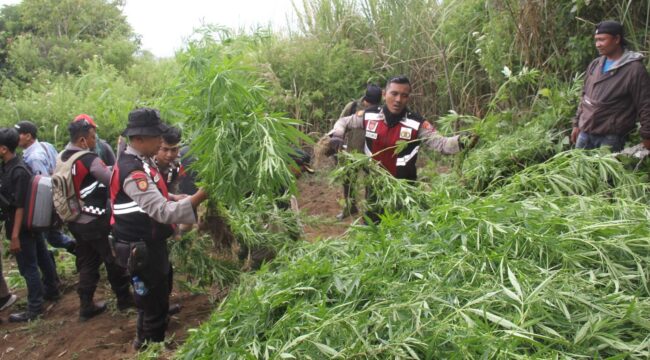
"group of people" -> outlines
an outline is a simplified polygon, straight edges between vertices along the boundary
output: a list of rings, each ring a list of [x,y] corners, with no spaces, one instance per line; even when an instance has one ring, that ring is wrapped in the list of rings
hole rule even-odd
[[[578,149],[592,149],[607,146],[617,153],[622,150],[632,131],[640,124],[639,131],[644,147],[650,150],[650,76],[643,63],[644,55],[628,49],[622,24],[616,21],[603,21],[595,26],[594,43],[600,55],[587,66],[581,98],[573,124],[570,140]],[[330,133],[330,153],[335,155],[341,148],[367,154],[375,159],[396,178],[416,180],[416,159],[421,145],[445,154],[454,154],[466,147],[473,147],[479,138],[473,135],[447,138],[439,135],[428,121],[408,108],[411,87],[410,82],[405,76],[389,79],[383,91],[375,85],[368,85],[365,96],[347,105]],[[354,188],[348,179],[343,186],[344,210],[336,217],[341,220],[358,212]],[[394,150],[401,140],[409,143],[397,155]],[[377,222],[377,214],[366,213],[370,220]],[[385,105],[380,105],[383,92]]]
[[[85,321],[106,311],[106,302],[93,300],[100,276],[99,269],[104,263],[108,281],[116,298],[116,308],[121,311],[136,307],[138,315],[134,347],[140,349],[145,343],[163,341],[170,315],[180,311],[180,305],[169,305],[173,273],[167,250],[166,240],[178,231],[180,225],[189,226],[197,222],[196,207],[208,197],[202,189],[197,189],[190,173],[186,172],[183,162],[191,160],[188,156],[181,157],[181,129],[164,125],[157,109],[139,108],[129,113],[127,126],[120,139],[116,156],[109,144],[97,137],[98,127],[93,118],[85,114],[78,115],[68,126],[69,142],[59,154],[51,144],[38,140],[38,127],[30,121],[21,121],[13,127],[0,128],[0,199],[6,235],[10,242],[10,252],[15,256],[19,270],[27,284],[27,309],[9,316],[9,322],[23,322],[35,319],[42,315],[45,301],[56,301],[60,296],[59,283],[53,256],[47,249],[46,240],[56,247],[62,247],[75,255],[79,279],[77,290],[80,302],[79,319]],[[31,177],[35,175],[52,176],[61,171],[69,169],[75,198],[80,204],[79,214],[65,224],[73,238],[69,238],[59,229],[33,231],[24,227],[25,199]],[[16,295],[10,293],[4,278],[0,275],[0,311],[16,302]],[[18,147],[23,149],[22,157],[15,153]]]
[[[38,127],[28,121],[22,121],[11,128],[0,128],[0,202],[6,235],[10,242],[10,252],[15,255],[20,272],[27,284],[27,310],[9,315],[9,321],[18,322],[35,319],[42,314],[44,301],[56,300],[60,296],[54,258],[47,250],[46,242],[75,254],[79,278],[80,320],[87,320],[105,311],[107,303],[94,301],[100,265],[104,263],[119,311],[136,306],[138,314],[134,347],[139,349],[147,342],[163,342],[169,315],[181,309],[169,304],[173,273],[166,242],[179,226],[197,223],[196,207],[208,197],[184,171],[180,130],[164,124],[157,109],[141,108],[129,112],[127,125],[122,135],[129,141],[118,146],[117,157],[106,142],[96,136],[98,127],[91,116],[80,114],[68,125],[69,143],[59,154],[50,144],[38,140]],[[374,159],[394,177],[411,181],[417,180],[416,160],[422,146],[444,154],[454,154],[477,145],[478,136],[471,134],[446,137],[438,133],[431,123],[408,107],[412,89],[407,76],[389,78],[384,89],[370,84],[363,98],[348,104],[330,132],[329,145],[332,155],[342,149],[362,152]],[[579,148],[589,149],[609,145],[615,151],[621,150],[638,119],[644,145],[650,149],[650,77],[643,64],[641,54],[627,50],[621,23],[605,20],[596,26],[595,41],[601,56],[592,62],[587,69],[584,87],[570,139]],[[42,232],[29,231],[22,225],[26,187],[32,174],[51,175],[64,163],[72,166],[75,196],[83,204],[79,216],[67,224],[71,239],[58,228]],[[352,184],[344,184],[345,207],[338,219],[356,214],[358,209]],[[16,299],[0,276],[0,310],[7,309]],[[380,213],[366,213],[368,220],[379,222]],[[15,153],[18,147],[23,149],[22,158]]]

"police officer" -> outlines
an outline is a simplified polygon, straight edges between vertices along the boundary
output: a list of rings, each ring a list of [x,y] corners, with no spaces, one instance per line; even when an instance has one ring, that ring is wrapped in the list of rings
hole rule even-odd
[[[162,134],[168,129],[162,122],[158,111],[150,108],[140,108],[129,112],[127,129],[121,134],[129,139],[129,144],[119,157],[111,177],[110,186],[113,214],[113,233],[116,239],[115,245],[118,262],[126,265],[131,275],[135,291],[135,299],[138,312],[136,338],[132,346],[139,350],[145,342],[163,342],[168,321],[169,299],[172,281],[172,273],[166,241],[174,232],[173,224],[184,223],[196,223],[195,208],[208,197],[201,188],[193,196],[180,196],[168,193],[165,182],[152,159],[160,148]]]
[[[181,193],[179,186],[181,180],[186,174],[179,155],[181,138],[182,134],[180,129],[175,126],[170,126],[162,136],[162,143],[154,159],[155,162],[166,184],[169,191],[177,194]]]
[[[91,151],[96,147],[97,139],[95,122],[89,117],[77,117],[68,127],[70,135],[70,142],[60,156],[62,162],[75,161],[72,165],[73,182],[76,195],[83,203],[79,217],[67,225],[77,242],[76,253],[76,264],[79,275],[79,281],[77,289],[80,300],[80,320],[85,321],[105,311],[106,307],[106,302],[94,302],[93,298],[100,275],[99,270],[101,263],[105,265],[108,280],[117,298],[117,306],[120,311],[135,306],[130,290],[128,275],[123,267],[117,265],[109,245],[110,221],[108,206],[108,190],[111,172],[105,164],[96,153]],[[83,155],[72,156],[83,151]]]
[[[339,119],[330,133],[331,138],[330,146],[334,152],[342,146],[345,133],[351,129],[365,129],[365,135],[364,152],[375,159],[396,178],[415,181],[417,177],[416,163],[419,150],[422,145],[444,154],[455,154],[465,147],[471,148],[476,144],[478,137],[474,135],[470,136],[463,136],[445,137],[436,132],[431,124],[418,114],[408,109],[408,104],[411,91],[411,85],[409,79],[404,76],[397,76],[389,80],[383,93],[386,105],[369,107],[363,112]],[[396,155],[394,149],[399,141],[404,141],[409,143]],[[377,223],[379,214],[367,213],[371,220]],[[366,197],[373,197],[368,192]]]

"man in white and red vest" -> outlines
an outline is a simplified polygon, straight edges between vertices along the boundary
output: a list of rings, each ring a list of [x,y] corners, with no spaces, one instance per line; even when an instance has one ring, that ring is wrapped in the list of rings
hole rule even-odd
[[[196,207],[207,198],[207,194],[200,188],[193,196],[171,194],[152,157],[157,154],[162,142],[162,136],[168,128],[163,124],[157,109],[141,108],[129,112],[127,129],[121,134],[129,139],[129,144],[119,156],[110,181],[110,196],[112,204],[112,231],[116,239],[115,250],[118,262],[126,267],[132,277],[132,281],[138,316],[134,348],[139,350],[146,342],[163,342],[168,322],[169,304],[173,273],[169,259],[167,240],[174,232],[174,224],[189,224],[196,223]]]
[[[105,266],[108,280],[117,299],[117,309],[125,310],[135,305],[130,289],[129,279],[125,269],[117,264],[109,246],[110,222],[110,212],[108,206],[108,188],[111,175],[111,171],[94,151],[97,140],[95,123],[91,117],[78,117],[67,127],[70,134],[70,141],[60,156],[62,162],[73,161],[72,170],[72,177],[77,198],[83,203],[79,217],[68,224],[68,228],[76,240],[76,262],[79,278],[77,289],[80,300],[80,309],[79,314],[80,320],[85,321],[105,311],[107,307],[105,302],[94,302],[93,299],[100,276],[99,270],[102,262]],[[77,159],[71,158],[81,151],[85,155],[78,155]]]
[[[334,152],[342,146],[345,133],[351,129],[365,128],[365,143],[364,150],[365,154],[374,158],[389,172],[397,178],[415,181],[417,177],[416,160],[419,151],[422,145],[444,154],[456,154],[465,147],[470,148],[476,144],[478,137],[474,135],[469,136],[465,135],[461,136],[445,137],[439,134],[430,123],[417,113],[407,108],[411,92],[411,85],[409,79],[403,75],[389,79],[383,93],[385,100],[385,106],[373,106],[352,115],[339,119],[330,133],[331,138],[330,146]],[[408,144],[396,154],[394,150],[401,140]]]

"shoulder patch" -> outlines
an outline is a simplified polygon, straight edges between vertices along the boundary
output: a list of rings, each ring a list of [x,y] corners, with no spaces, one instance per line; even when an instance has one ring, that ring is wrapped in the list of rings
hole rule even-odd
[[[147,180],[147,176],[145,172],[143,171],[135,171],[130,174],[130,178],[137,181],[137,180],[142,179]]]
[[[144,172],[140,171],[135,171],[130,174],[130,178],[134,180],[139,190],[145,192],[148,188],[148,180],[147,176]]]
[[[139,190],[142,191],[146,191],[148,188],[148,183],[146,180],[142,179],[138,179],[137,181],[136,179],[136,184]]]
[[[420,122],[412,119],[407,118],[403,120],[400,123],[404,125],[414,129],[415,130],[419,130],[419,128],[421,124]]]

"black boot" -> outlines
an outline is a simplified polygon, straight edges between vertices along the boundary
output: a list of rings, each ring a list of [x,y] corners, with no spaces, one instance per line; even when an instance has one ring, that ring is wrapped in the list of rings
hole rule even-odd
[[[130,292],[128,292],[124,295],[118,296],[117,301],[117,309],[120,311],[124,311],[131,308],[135,308],[136,305],[133,296]]]
[[[16,322],[27,322],[38,319],[40,315],[42,314],[29,311],[25,311],[25,312],[14,313],[9,316],[9,322],[15,323]]]
[[[102,313],[106,310],[106,303],[102,301],[103,302],[94,302],[92,297],[86,295],[82,296],[80,294],[80,305],[79,318],[81,322],[86,321],[93,317]]]

